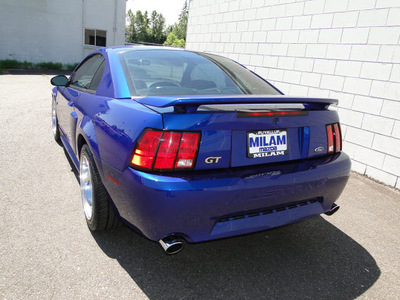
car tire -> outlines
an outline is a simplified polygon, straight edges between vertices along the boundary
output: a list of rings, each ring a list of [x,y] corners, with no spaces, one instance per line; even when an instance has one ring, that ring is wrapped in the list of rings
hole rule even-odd
[[[61,141],[60,136],[60,131],[59,129],[57,116],[56,109],[55,101],[53,98],[52,105],[52,130],[53,136],[55,141],[60,144]]]
[[[81,149],[80,162],[80,168],[79,172],[80,176],[80,182],[82,202],[85,218],[88,226],[91,231],[100,231],[113,228],[120,225],[119,219],[115,212],[108,194],[102,182],[93,158],[93,155],[89,147],[85,144]]]

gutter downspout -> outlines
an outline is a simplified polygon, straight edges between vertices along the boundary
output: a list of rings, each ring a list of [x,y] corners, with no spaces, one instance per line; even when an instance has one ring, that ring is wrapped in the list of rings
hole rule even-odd
[[[82,45],[81,43],[82,51],[82,58],[84,57],[84,53],[85,37],[84,19],[85,13],[85,5],[84,0],[82,0]]]
[[[113,46],[116,46],[116,40],[117,24],[117,12],[118,0],[115,0],[114,11],[114,16],[113,33]]]

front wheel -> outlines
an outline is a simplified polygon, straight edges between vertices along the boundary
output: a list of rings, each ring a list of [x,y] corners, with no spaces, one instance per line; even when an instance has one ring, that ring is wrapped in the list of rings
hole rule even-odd
[[[83,209],[87,224],[90,230],[95,231],[99,231],[116,227],[119,225],[119,221],[111,204],[109,196],[101,180],[90,149],[87,145],[84,145],[81,150],[80,161],[80,184]]]

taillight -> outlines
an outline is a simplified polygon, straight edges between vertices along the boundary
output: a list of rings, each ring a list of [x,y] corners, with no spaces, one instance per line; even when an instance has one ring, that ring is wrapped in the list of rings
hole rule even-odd
[[[173,169],[174,164],[181,137],[181,133],[173,132],[164,132],[159,142],[158,151],[154,154],[156,157],[155,163],[153,169]],[[154,150],[158,150],[155,147]]]
[[[342,150],[341,132],[339,123],[336,123],[332,124],[326,125],[327,138],[328,142],[328,154],[338,152]]]
[[[199,140],[199,133],[183,133],[182,135],[181,142],[177,156],[175,167],[176,169],[191,168],[194,164],[197,152]]]
[[[196,132],[161,131],[157,130],[147,129],[136,144],[131,161],[132,166],[150,170],[165,170],[188,169],[194,168],[196,158],[200,139],[200,133]]]

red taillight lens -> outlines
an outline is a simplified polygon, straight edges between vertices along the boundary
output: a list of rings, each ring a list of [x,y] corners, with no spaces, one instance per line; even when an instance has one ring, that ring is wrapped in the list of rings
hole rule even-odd
[[[304,116],[308,115],[308,111],[303,110],[297,111],[292,110],[294,111],[282,111],[262,112],[238,112],[237,116],[240,118],[257,117],[281,117],[300,116]]]
[[[328,154],[341,151],[342,147],[341,138],[341,133],[339,123],[336,123],[332,124],[326,125],[327,136],[328,144]]]
[[[163,170],[186,169],[190,169],[194,167],[195,161],[197,154],[200,137],[200,133],[195,132],[160,131],[148,129],[137,142],[131,161],[132,166],[150,170]]]
[[[335,138],[335,151],[337,152],[342,150],[341,135],[340,127],[338,123],[335,123],[333,126]]]
[[[142,137],[136,147],[132,158],[131,163],[136,166],[148,169],[152,169],[153,163],[158,146],[162,135],[162,131],[156,131],[148,130]]]
[[[333,153],[334,151],[334,141],[333,136],[332,125],[327,125],[326,128],[327,132],[328,144],[328,153]]]
[[[154,169],[171,169],[173,168],[181,136],[181,133],[173,132],[164,132],[161,141],[157,154],[157,157],[155,162]]]
[[[176,161],[175,168],[179,169],[184,168],[191,168],[194,164],[198,146],[199,138],[199,134],[197,133],[183,133],[182,136],[181,143],[179,149],[178,156]]]

